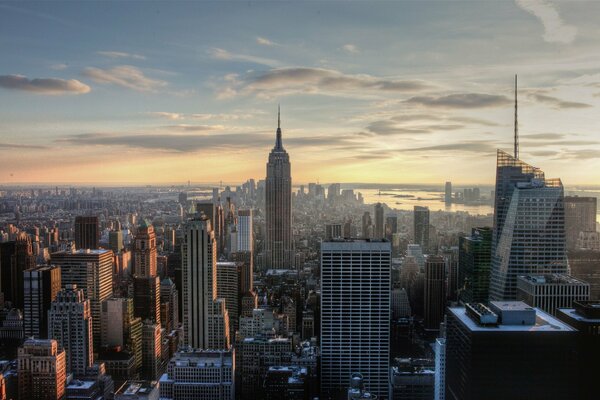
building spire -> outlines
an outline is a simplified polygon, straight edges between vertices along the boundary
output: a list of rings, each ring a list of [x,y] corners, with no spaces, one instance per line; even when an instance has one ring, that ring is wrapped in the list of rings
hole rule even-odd
[[[278,105],[278,126],[276,134],[276,140],[275,149],[283,149],[282,142],[281,124],[280,113],[280,105]]]
[[[519,158],[519,148],[518,127],[518,113],[517,92],[517,75],[515,75],[515,104],[514,125],[514,158],[518,160]]]

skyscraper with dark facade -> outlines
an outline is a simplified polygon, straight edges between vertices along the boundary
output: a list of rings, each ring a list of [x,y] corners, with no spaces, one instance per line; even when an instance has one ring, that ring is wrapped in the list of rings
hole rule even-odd
[[[48,313],[52,302],[61,288],[61,268],[52,266],[38,266],[38,267],[24,271],[24,286],[23,290],[24,298],[23,315],[24,331],[25,337],[32,337],[36,339],[46,339],[48,336]]]
[[[35,267],[35,258],[33,251],[31,238],[24,232],[20,232],[17,236],[15,241],[0,243],[0,282],[1,290],[4,295],[4,301],[12,301],[12,306],[16,308],[22,309],[23,305],[23,275],[24,271]]]
[[[265,195],[266,221],[266,240],[265,244],[267,267],[275,269],[291,269],[294,263],[292,235],[292,209],[291,198],[292,190],[291,167],[289,156],[282,144],[282,134],[280,126],[280,120],[278,117],[278,126],[276,134],[276,144],[269,154],[269,158],[266,168]]]
[[[429,252],[429,208],[420,206],[414,206],[414,243],[419,244],[424,253]]]
[[[430,330],[435,330],[439,329],[439,324],[443,321],[446,301],[446,264],[444,258],[440,256],[428,256],[425,265],[424,312],[424,328]]]
[[[378,202],[375,206],[375,221],[374,238],[379,239],[385,238],[384,237],[384,209],[382,204]]]
[[[577,242],[580,232],[596,232],[597,198],[591,197],[567,196],[564,198],[565,220],[565,232],[567,249],[570,250],[576,249]]]
[[[494,228],[492,239],[492,266],[490,284],[490,300],[515,300],[517,291],[516,280],[518,275],[548,273],[567,273],[564,215],[564,191],[560,179],[546,179],[542,171],[498,149],[495,197]]]
[[[489,297],[489,285],[491,266],[491,255],[492,229],[488,227],[482,228],[473,228],[470,236],[459,238],[459,258],[458,275],[459,273],[458,285],[459,299],[464,302],[487,302]]]
[[[100,231],[99,226],[99,220],[97,216],[76,216],[75,221],[74,232],[76,248],[79,249],[95,249],[99,248]]]

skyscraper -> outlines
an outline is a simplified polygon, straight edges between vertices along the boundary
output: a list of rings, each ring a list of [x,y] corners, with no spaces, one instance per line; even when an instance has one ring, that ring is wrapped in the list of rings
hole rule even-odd
[[[229,316],[230,334],[230,338],[234,338],[239,324],[239,297],[240,293],[239,288],[239,279],[240,275],[239,270],[242,266],[235,262],[222,262],[217,262],[217,297],[225,299],[225,306]]]
[[[161,359],[162,353],[161,330],[160,325],[150,320],[143,321],[142,330],[142,378],[151,381],[158,379],[161,372]]]
[[[567,249],[572,250],[576,249],[577,242],[580,232],[596,232],[597,198],[593,197],[566,196],[564,199],[565,219],[565,233]]]
[[[157,273],[157,258],[156,237],[154,227],[145,220],[143,220],[141,224],[138,226],[134,244],[134,276],[139,277],[155,277]]]
[[[148,319],[160,325],[161,321],[160,308],[160,279],[158,276],[150,277],[136,277],[133,278],[134,312],[135,316],[144,320]]]
[[[18,391],[20,399],[43,400],[61,400],[65,397],[66,371],[66,354],[64,349],[61,349],[56,340],[49,339],[45,340],[28,339],[18,351]]]
[[[25,337],[32,337],[36,339],[44,339],[48,337],[48,312],[54,299],[61,288],[61,271],[59,267],[49,266],[38,266],[38,267],[24,271],[24,288],[23,292],[24,298],[23,314],[24,330]]]
[[[140,370],[142,363],[142,320],[138,317],[134,317],[134,308],[133,299],[127,298],[110,298],[102,302],[102,310],[101,319],[102,323],[101,344],[109,348],[119,348],[127,351],[133,355],[134,370]]]
[[[216,349],[221,347],[214,347],[213,343],[222,343],[224,339],[220,337],[225,325],[227,326],[227,345],[229,336],[228,327],[228,318],[223,301],[217,303],[217,272],[216,241],[208,219],[191,219],[186,225],[182,248],[183,314],[184,343],[196,349]]]
[[[524,302],[529,305],[540,309],[549,314],[555,316],[558,308],[571,308],[574,301],[588,301],[590,297],[590,287],[589,283],[581,281],[573,277],[566,274],[547,274],[545,275],[526,275],[517,277],[517,299]]]
[[[428,256],[425,263],[424,318],[424,328],[430,330],[435,330],[439,329],[439,325],[443,318],[445,310],[446,298],[445,261],[443,257],[439,256]]]
[[[99,247],[100,232],[99,225],[99,220],[97,216],[77,216],[75,219],[74,229],[75,233],[75,244],[77,249],[98,249]]]
[[[452,202],[452,183],[449,181],[448,180],[445,184],[445,197],[444,197],[446,205],[447,204],[451,204]]]
[[[253,213],[252,209],[246,209],[242,210],[238,210],[237,225],[237,252],[253,252],[253,244],[254,240],[253,235]]]
[[[90,304],[93,323],[93,331],[94,349],[99,350],[101,334],[101,303],[112,295],[113,252],[109,250],[99,250],[81,249],[79,250],[69,250],[57,252],[51,255],[51,264],[61,267],[61,279],[63,287],[67,285],[75,285],[84,292],[85,297],[90,300]]]
[[[56,299],[52,303],[51,308],[48,314],[48,336],[58,341],[59,345],[66,350],[66,364],[67,372],[82,376],[86,375],[87,370],[93,363],[92,319],[89,300],[86,300],[82,289],[78,289],[76,285],[66,285],[64,289],[57,293]]]
[[[391,270],[391,247],[389,242],[380,240],[347,239],[322,242],[321,247],[321,386],[324,395],[336,396],[346,391],[350,374],[358,370],[363,374],[367,389],[381,398],[387,398],[389,377]]]
[[[478,302],[487,303],[489,296],[489,286],[491,266],[491,255],[492,229],[488,227],[482,228],[473,228],[470,236],[459,238],[459,259],[458,274],[459,272],[458,287],[459,299],[464,302]]]
[[[384,237],[384,209],[382,204],[378,202],[375,206],[375,210],[374,211],[375,215],[375,219],[374,238],[377,239],[383,239]]]
[[[23,309],[23,273],[24,271],[35,267],[35,257],[33,253],[31,238],[24,232],[20,232],[14,241],[0,243],[0,287],[6,301],[11,301],[13,307]]]
[[[424,253],[427,253],[429,250],[429,208],[420,206],[414,206],[414,243],[420,245]]]
[[[265,246],[267,266],[274,269],[291,269],[294,263],[292,229],[292,210],[291,199],[292,189],[291,166],[288,154],[282,145],[282,134],[280,126],[280,119],[278,113],[278,125],[275,145],[269,155],[269,159],[266,167],[265,198],[266,222],[266,235]]]
[[[492,239],[492,266],[490,284],[490,300],[516,300],[516,276],[528,274],[567,273],[567,263],[565,247],[564,212],[564,195],[562,183],[559,179],[545,179],[543,172],[498,149],[495,200],[494,227]]]

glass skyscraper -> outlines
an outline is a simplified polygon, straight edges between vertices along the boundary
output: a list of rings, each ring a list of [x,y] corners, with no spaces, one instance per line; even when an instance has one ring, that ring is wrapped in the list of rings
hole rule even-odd
[[[543,172],[539,169],[531,166],[498,149],[495,200],[494,227],[492,242],[492,268],[490,282],[490,300],[516,300],[516,279],[518,275],[544,273],[567,273],[567,264],[565,238],[564,203],[564,190],[560,179],[546,179]]]

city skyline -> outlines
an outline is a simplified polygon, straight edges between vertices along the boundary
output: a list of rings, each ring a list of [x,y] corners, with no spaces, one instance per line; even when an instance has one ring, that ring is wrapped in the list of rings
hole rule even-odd
[[[0,49],[6,55],[0,70],[0,153],[8,166],[0,174],[3,183],[174,184],[193,182],[237,182],[264,175],[264,154],[271,148],[277,103],[281,103],[287,146],[294,157],[294,182],[439,183],[449,180],[458,184],[493,184],[495,148],[512,149],[512,74],[519,73],[519,119],[522,158],[542,166],[549,176],[561,176],[567,187],[592,183],[600,176],[600,143],[594,137],[600,123],[593,118],[600,101],[596,33],[593,19],[595,3],[520,2],[470,3],[467,10],[462,3],[379,3],[378,8],[355,2],[341,8],[332,3],[163,3],[141,4],[0,3],[0,33],[5,33]],[[218,161],[220,168],[208,170],[202,166]],[[76,30],[79,40],[70,40]]]

